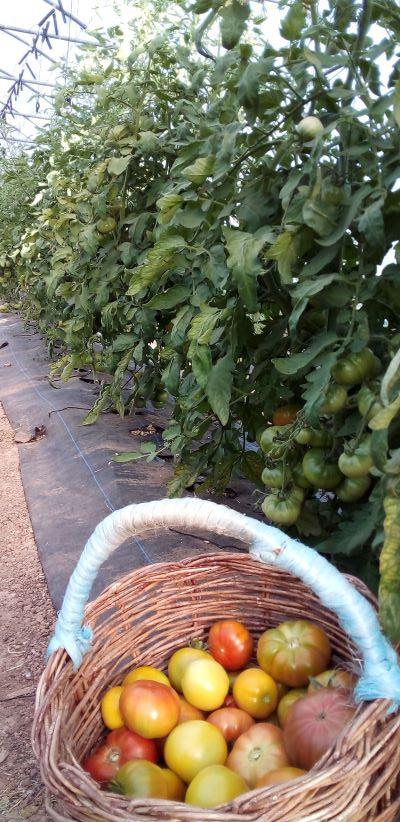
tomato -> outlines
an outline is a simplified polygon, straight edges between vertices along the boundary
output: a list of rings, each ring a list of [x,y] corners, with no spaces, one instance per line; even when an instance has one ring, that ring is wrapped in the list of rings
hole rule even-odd
[[[301,512],[301,504],[299,500],[287,493],[271,493],[265,497],[261,507],[264,514],[271,522],[281,525],[291,525],[295,523],[299,517]]]
[[[161,768],[163,774],[166,781],[167,795],[167,799],[175,801],[182,802],[184,801],[187,787],[184,781],[176,774],[171,770],[167,768]]]
[[[342,410],[346,406],[347,398],[347,391],[342,385],[330,385],[326,391],[323,403],[320,407],[320,413],[323,415],[330,415],[335,414]]]
[[[319,118],[313,115],[308,115],[301,120],[296,126],[296,130],[300,137],[306,140],[312,140],[318,137],[322,134],[324,130],[324,126]]]
[[[168,392],[162,390],[158,392],[157,393],[153,399],[152,397],[152,403],[154,407],[158,409],[163,407],[165,404],[168,398]]]
[[[292,427],[287,425],[281,426],[274,426],[267,427],[262,433],[260,439],[260,446],[264,453],[269,454],[271,458],[278,459],[283,456],[287,444],[285,441],[285,434]]]
[[[198,720],[192,720],[177,726],[169,735],[165,743],[164,755],[167,766],[182,779],[187,783],[191,782],[198,772],[210,765],[225,764],[227,756],[227,744],[220,730],[209,722]]]
[[[291,470],[292,476],[294,482],[297,486],[306,489],[308,489],[312,486],[306,478],[304,474],[302,463],[297,463],[296,465],[292,466]]]
[[[366,418],[367,421],[373,418],[383,407],[374,393],[367,385],[362,385],[357,395],[357,403],[359,412],[361,416]]]
[[[147,680],[160,682],[168,686],[170,685],[169,681],[165,674],[156,668],[149,666],[140,666],[127,674],[122,682],[123,686],[139,680]]]
[[[289,710],[296,701],[306,695],[308,689],[304,688],[296,688],[290,690],[279,702],[277,710],[278,718],[280,726],[283,728],[285,724]]]
[[[308,685],[309,677],[317,675],[326,669],[331,655],[331,648],[329,640],[322,628],[306,620],[286,621],[275,628],[265,631],[259,638],[257,650],[257,659],[260,667],[276,680],[295,688]]]
[[[306,494],[306,490],[300,486],[298,486],[294,484],[290,485],[290,486],[288,490],[288,495],[293,499],[297,500],[300,504],[304,501]]]
[[[311,678],[308,688],[308,693],[311,693],[322,688],[333,688],[348,691],[352,691],[356,685],[357,677],[353,674],[344,670],[338,669],[334,669],[330,670],[327,670],[316,676]]]
[[[182,686],[184,697],[188,702],[201,710],[208,711],[212,711],[218,708],[222,705],[229,690],[229,679],[227,674],[223,667],[214,659],[210,657],[206,659],[200,659],[196,660],[186,667],[182,680]]]
[[[120,749],[104,744],[99,747],[83,761],[82,766],[84,770],[88,772],[93,779],[100,783],[105,782],[109,782],[116,774],[120,767]]]
[[[232,694],[228,694],[225,699],[223,705],[223,707],[238,707],[236,702]]]
[[[287,694],[289,690],[288,686],[287,686],[282,683],[276,682],[277,689],[278,695],[278,702]]]
[[[266,466],[262,472],[261,479],[265,486],[271,488],[280,488],[283,486],[284,478],[284,474],[283,463],[278,463],[272,467]],[[289,467],[286,467],[285,472],[285,479],[289,480],[291,477],[291,471]]]
[[[306,774],[308,772],[302,769],[290,766],[285,766],[287,767],[278,768],[268,772],[262,777],[258,779],[255,787],[258,788],[284,783],[300,777]]]
[[[354,502],[362,498],[371,485],[371,478],[367,475],[362,477],[350,479],[346,477],[335,490],[336,495],[341,501],[349,503]]]
[[[253,649],[253,640],[247,628],[240,622],[233,620],[223,620],[214,623],[210,630],[208,638],[208,646],[211,654],[227,671],[236,671],[242,668],[247,664],[251,657]]]
[[[179,696],[179,713],[178,724],[189,720],[200,719],[204,719],[205,717],[204,713],[200,710],[194,706],[188,703],[183,697]]]
[[[193,661],[201,658],[205,658],[209,659],[209,655],[203,650],[190,647],[185,647],[176,651],[171,657],[168,664],[168,674],[169,680],[173,688],[182,693],[181,683],[183,674],[187,666]]]
[[[239,795],[249,790],[247,783],[241,776],[223,765],[213,765],[205,768],[197,774],[188,787],[185,800],[187,804],[194,805],[203,808],[213,808],[219,805],[229,802]]]
[[[123,727],[124,721],[119,707],[120,699],[123,689],[121,686],[114,686],[108,690],[101,700],[101,712],[104,724],[110,729],[115,729]]]
[[[346,477],[353,478],[363,477],[368,474],[369,470],[373,466],[373,461],[370,450],[370,438],[366,438],[359,445],[355,447],[350,444],[346,450],[340,456],[338,462],[339,468]]]
[[[238,708],[232,707],[218,709],[208,716],[207,721],[210,722],[219,729],[228,743],[233,742],[250,727],[254,724],[254,719],[246,712]]]
[[[120,751],[120,763],[121,765],[128,761],[139,759],[145,759],[149,761],[156,762],[158,757],[156,743],[151,739],[147,739],[124,727],[113,731],[108,734],[106,738],[106,744],[116,749],[117,747]]]
[[[140,735],[151,739],[166,736],[177,724],[179,716],[179,699],[172,689],[161,683],[152,681],[140,680],[124,687],[120,700],[120,710],[126,726]]]
[[[268,723],[257,723],[242,735],[235,743],[232,750],[227,759],[227,766],[244,778],[250,788],[254,788],[258,779],[271,770],[289,765],[290,763],[285,749],[282,729]]]
[[[348,692],[332,689],[323,688],[306,696],[294,704],[287,718],[284,729],[284,738],[286,749],[291,761],[294,765],[308,770],[330,749],[347,724],[351,721],[355,711],[355,706],[350,704]]]
[[[306,479],[315,487],[327,490],[331,490],[335,488],[343,478],[343,476],[335,460],[329,457],[328,453],[319,448],[313,448],[305,454],[303,460],[303,469]]]
[[[153,763],[143,760],[141,761],[128,762],[119,769],[115,777],[109,785],[109,789],[114,792],[133,797],[142,798],[155,798],[168,799],[167,784],[165,776],[161,768]]]
[[[274,411],[272,420],[274,426],[281,426],[293,423],[296,419],[297,415],[300,410],[300,406],[293,404],[287,404],[289,405],[282,406],[278,408]]]
[[[380,363],[373,353],[368,347],[359,352],[341,357],[332,369],[332,375],[336,382],[342,385],[351,386],[361,382],[366,379],[376,376],[380,370]]]
[[[115,218],[111,217],[106,217],[101,219],[96,223],[96,227],[98,231],[102,234],[107,234],[113,232],[115,229],[117,224]]]
[[[299,444],[304,445],[308,445],[319,448],[331,445],[332,441],[332,436],[330,432],[324,429],[317,429],[309,427],[305,427],[298,432],[295,436],[295,441]]]
[[[252,668],[244,671],[240,673],[233,687],[233,696],[238,706],[256,719],[266,719],[275,710],[278,700],[278,693],[276,684],[272,677],[259,668]]]

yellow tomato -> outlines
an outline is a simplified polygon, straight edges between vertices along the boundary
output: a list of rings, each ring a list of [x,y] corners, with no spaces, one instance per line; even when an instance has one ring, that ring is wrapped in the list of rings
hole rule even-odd
[[[185,699],[195,707],[205,711],[214,711],[222,705],[229,689],[229,678],[224,668],[212,658],[209,657],[205,659],[198,659],[187,666],[182,678],[182,688]]]
[[[141,666],[135,669],[134,669],[127,674],[123,681],[123,686],[130,684],[138,680],[145,680],[156,681],[169,686],[170,683],[166,675],[161,671],[151,666]]]
[[[167,766],[183,780],[188,783],[204,768],[210,765],[225,764],[228,752],[226,742],[220,730],[207,721],[199,720],[193,720],[182,723],[173,729],[166,740],[164,751],[164,756]]]
[[[249,788],[245,780],[238,774],[226,767],[221,765],[213,765],[205,768],[197,774],[189,786],[186,793],[186,803],[204,808],[213,808],[221,804],[229,802],[239,795],[248,791]]]
[[[167,793],[167,798],[170,800],[179,801],[184,802],[187,787],[184,781],[175,773],[171,770],[167,768],[161,768],[163,773],[166,781]]]
[[[123,689],[121,686],[115,686],[108,690],[101,701],[101,712],[103,721],[107,728],[114,730],[123,727],[124,723],[119,707],[119,702]]]
[[[298,689],[292,689],[282,697],[278,704],[277,713],[280,726],[283,728],[284,726],[290,709],[295,702],[305,696],[307,692],[307,688],[300,688]]]
[[[168,675],[171,686],[181,693],[182,689],[181,684],[183,675],[188,665],[194,661],[203,658],[209,659],[210,655],[203,650],[190,647],[185,647],[176,651],[171,657],[168,664]]]
[[[253,668],[241,672],[234,683],[233,690],[233,695],[238,707],[247,712],[256,719],[265,719],[271,715],[275,710],[278,700],[278,690],[275,681],[267,674],[259,668]]]

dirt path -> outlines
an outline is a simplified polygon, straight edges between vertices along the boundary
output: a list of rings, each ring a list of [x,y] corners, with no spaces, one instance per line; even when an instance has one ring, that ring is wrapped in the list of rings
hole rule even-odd
[[[1,605],[0,618],[0,818],[8,821],[28,819],[41,822],[46,819],[43,810],[43,795],[37,767],[30,747],[30,731],[33,711],[35,686],[44,664],[44,652],[54,621],[54,613],[38,557],[20,476],[18,452],[9,423],[0,404],[0,601]]]

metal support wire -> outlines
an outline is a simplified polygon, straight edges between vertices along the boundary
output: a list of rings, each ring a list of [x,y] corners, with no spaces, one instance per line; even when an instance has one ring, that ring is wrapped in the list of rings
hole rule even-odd
[[[62,16],[64,24],[67,18],[76,23],[80,27],[85,30],[87,29],[87,25],[85,24],[70,12],[67,12],[64,8],[60,0],[55,1],[53,0],[44,0],[45,4],[46,3],[54,9],[60,12]]]
[[[47,40],[58,40],[83,45],[93,45],[98,46],[99,44],[91,41],[78,39],[60,35],[58,34],[47,34],[47,26],[45,31],[39,32],[41,39],[46,41],[49,47],[51,48],[51,44]],[[38,33],[30,29],[8,26],[0,24],[0,31],[9,32],[15,32],[29,34],[36,36]]]
[[[10,80],[17,81],[24,85],[28,88],[32,88],[28,84],[26,80],[23,79],[23,75],[24,71],[22,71],[18,77],[10,74],[2,69],[0,69],[0,80]],[[35,79],[30,81],[31,85],[35,85],[53,88],[55,87],[55,84],[49,83],[50,82],[39,81]]]

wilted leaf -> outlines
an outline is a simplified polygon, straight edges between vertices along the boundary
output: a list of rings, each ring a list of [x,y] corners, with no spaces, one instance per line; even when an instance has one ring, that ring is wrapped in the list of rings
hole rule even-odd
[[[240,296],[245,307],[253,313],[257,310],[257,275],[262,272],[262,266],[258,259],[258,254],[267,240],[272,241],[273,235],[270,228],[260,229],[255,235],[228,228],[223,229],[228,252],[227,264],[235,278]]]
[[[110,400],[111,386],[106,384],[101,390],[100,394],[92,409],[88,413],[84,418],[81,423],[83,425],[90,425],[94,423],[98,418],[100,414],[109,404]]]
[[[205,157],[198,157],[195,162],[185,168],[182,172],[183,177],[193,183],[193,185],[200,185],[212,174],[215,163],[215,155],[209,155]]]
[[[268,252],[268,257],[276,260],[279,273],[284,284],[290,284],[292,281],[292,271],[294,266],[298,259],[300,246],[300,237],[295,231],[285,231],[280,234]]]
[[[388,405],[381,410],[370,420],[368,424],[372,431],[377,431],[388,428],[393,419],[395,418],[400,410],[400,395]]]

